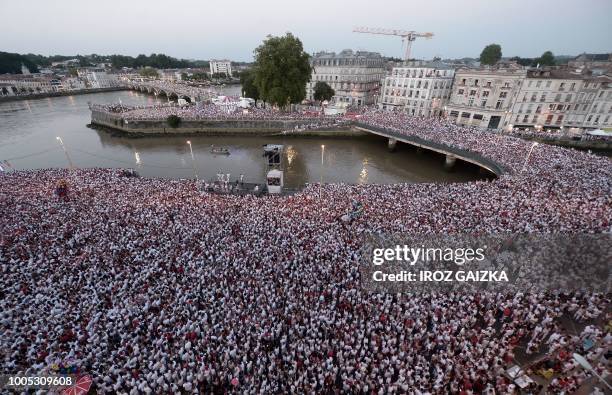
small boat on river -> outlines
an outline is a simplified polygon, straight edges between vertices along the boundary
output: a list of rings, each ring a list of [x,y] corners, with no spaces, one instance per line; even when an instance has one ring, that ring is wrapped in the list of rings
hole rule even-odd
[[[230,153],[229,149],[222,147],[216,147],[213,145],[211,145],[211,153],[216,154],[225,155],[229,155]]]

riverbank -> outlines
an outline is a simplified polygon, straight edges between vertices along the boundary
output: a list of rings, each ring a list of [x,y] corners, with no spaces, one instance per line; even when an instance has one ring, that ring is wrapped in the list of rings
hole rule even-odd
[[[308,125],[320,123],[321,118],[279,119],[182,119],[176,127],[171,127],[165,119],[154,119],[132,120],[124,119],[119,115],[91,108],[91,122],[88,126],[94,126],[110,129],[115,133],[133,137],[146,136],[193,135],[218,136],[244,135],[263,136],[287,136],[291,135],[302,136],[329,136],[331,131],[336,136],[348,136],[365,135],[365,132],[350,128],[333,126],[309,130]]]
[[[155,137],[181,136],[185,137],[202,136],[212,137],[219,136],[236,136],[281,137],[351,137],[368,136],[369,133],[356,129],[351,126],[343,126],[321,130],[300,130],[285,132],[276,130],[263,130],[256,127],[246,128],[206,128],[202,129],[194,128],[166,128],[167,132],[141,132],[133,131],[127,132],[123,129],[92,122],[86,125],[89,128],[96,130],[104,131],[114,137],[132,138],[136,139],[140,138]]]
[[[47,98],[79,95],[92,94],[98,93],[119,91],[130,90],[126,87],[111,87],[107,88],[99,88],[78,90],[61,92],[49,92],[37,94],[20,96],[4,96],[0,97],[0,103],[6,102],[17,101],[31,100]]]

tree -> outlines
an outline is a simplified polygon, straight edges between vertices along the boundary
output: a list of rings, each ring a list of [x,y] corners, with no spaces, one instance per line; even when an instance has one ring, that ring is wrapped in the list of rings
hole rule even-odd
[[[542,66],[553,66],[556,64],[554,54],[550,51],[545,51],[541,56],[541,57],[534,59],[534,65],[540,64],[538,65]]]
[[[25,56],[15,53],[0,52],[0,74],[8,73],[11,74],[21,74],[22,70],[22,65],[26,66],[30,71],[32,73],[37,73],[39,70],[37,66]]]
[[[311,79],[311,67],[309,61],[309,55],[304,51],[301,41],[289,32],[285,36],[279,37],[268,36],[261,46],[255,49],[255,63],[253,68],[254,76],[254,84],[263,100],[277,106],[284,108],[290,104],[301,102],[306,96],[306,85]]]
[[[254,83],[254,78],[255,78],[253,70],[246,70],[240,74],[240,81],[242,88],[242,96],[244,97],[251,98],[255,100],[259,100],[260,96],[258,89]]]
[[[486,46],[483,50],[480,55],[480,60],[481,64],[486,65],[493,65],[497,63],[501,59],[502,55],[501,46],[497,44],[491,44]]]
[[[173,115],[169,115],[166,119],[167,122],[170,127],[174,128],[178,127],[181,122],[181,118],[179,116],[172,114]]]
[[[314,96],[313,94],[314,99],[321,102],[326,100],[329,101],[334,96],[335,92],[326,82],[322,81],[318,81],[315,85],[314,90]]]
[[[532,58],[522,58],[518,56],[516,56],[509,59],[510,61],[514,61],[518,63],[519,65],[524,66],[531,66],[534,61],[534,59]]]
[[[159,77],[159,73],[154,69],[150,67],[145,67],[139,71],[139,74],[144,77],[148,77],[157,78]]]

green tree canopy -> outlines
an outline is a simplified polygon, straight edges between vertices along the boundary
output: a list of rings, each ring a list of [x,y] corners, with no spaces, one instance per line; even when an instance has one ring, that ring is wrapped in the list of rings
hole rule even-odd
[[[172,114],[173,115],[169,115],[166,119],[167,122],[170,127],[175,128],[179,126],[181,122],[181,118],[179,116]]]
[[[480,60],[481,64],[486,65],[493,65],[497,63],[501,59],[502,55],[501,46],[497,44],[491,44],[486,46],[483,50],[480,55]]]
[[[246,70],[240,74],[240,80],[242,88],[242,96],[244,97],[251,98],[258,101],[260,97],[258,89],[254,83],[254,78],[255,78],[253,70]]]
[[[255,49],[254,82],[262,99],[267,102],[282,108],[292,103],[300,103],[306,96],[306,85],[311,79],[311,67],[309,63],[309,55],[304,51],[301,41],[289,32],[285,36],[279,37],[268,36],[261,46]]]
[[[545,51],[541,56],[541,57],[535,59],[534,61],[534,65],[540,64],[538,65],[542,66],[553,66],[556,64],[554,54],[550,51]]]
[[[32,73],[36,73],[39,71],[37,66],[30,60],[25,56],[15,53],[0,52],[0,74],[8,73],[11,74],[21,74],[22,65],[25,65]]]
[[[159,77],[159,73],[154,69],[150,67],[145,67],[139,71],[139,74],[144,77],[150,77],[157,78]]]
[[[326,82],[322,81],[318,81],[315,85],[314,90],[314,96],[313,94],[314,99],[321,102],[326,100],[329,101],[334,96],[335,92]]]
[[[534,59],[532,58],[522,58],[518,56],[516,56],[509,59],[509,60],[517,62],[519,65],[524,66],[529,66],[533,63]]]

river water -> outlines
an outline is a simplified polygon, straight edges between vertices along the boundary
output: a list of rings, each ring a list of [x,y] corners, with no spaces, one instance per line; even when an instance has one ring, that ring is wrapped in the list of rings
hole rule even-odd
[[[458,162],[454,170],[448,173],[444,168],[444,157],[437,155],[417,152],[411,147],[399,144],[396,152],[388,153],[386,140],[378,137],[213,137],[202,136],[180,137],[148,137],[134,138],[114,136],[108,132],[91,129],[86,126],[91,120],[87,102],[98,103],[119,102],[136,105],[155,104],[158,100],[153,96],[131,91],[122,91],[22,101],[0,103],[0,161],[7,160],[16,169],[68,167],[68,160],[56,137],[60,136],[75,167],[132,167],[145,177],[180,178],[193,178],[196,172],[201,179],[216,179],[218,174],[231,174],[232,181],[243,174],[246,182],[263,182],[267,168],[263,155],[262,144],[285,144],[284,168],[286,186],[299,187],[306,183],[319,181],[340,183],[461,182],[483,178],[474,166]],[[227,156],[211,154],[210,145],[228,147],[231,154]],[[189,147],[185,142],[191,139],[195,161],[195,171]]]

